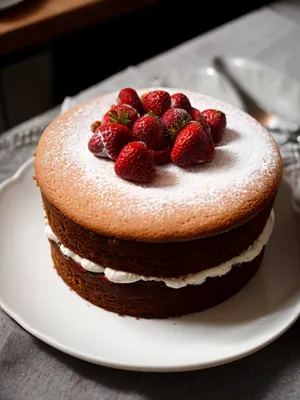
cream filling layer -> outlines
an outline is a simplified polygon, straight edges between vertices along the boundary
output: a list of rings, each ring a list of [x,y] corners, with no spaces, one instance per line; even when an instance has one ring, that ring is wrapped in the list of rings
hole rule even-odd
[[[66,256],[72,259],[79,264],[85,269],[90,272],[97,273],[103,273],[108,280],[114,283],[123,284],[130,284],[141,280],[144,281],[150,281],[163,282],[170,288],[178,289],[190,285],[199,285],[205,282],[207,278],[214,277],[220,277],[228,273],[234,265],[249,262],[259,255],[263,248],[267,243],[272,233],[275,219],[274,211],[272,210],[269,218],[262,232],[256,241],[247,249],[237,256],[215,267],[204,270],[194,274],[190,274],[172,278],[154,277],[143,276],[133,273],[116,270],[104,267],[91,261],[81,257],[70,250],[60,243],[58,239],[53,232],[50,226],[47,224],[45,229],[47,237],[58,245],[62,253]]]

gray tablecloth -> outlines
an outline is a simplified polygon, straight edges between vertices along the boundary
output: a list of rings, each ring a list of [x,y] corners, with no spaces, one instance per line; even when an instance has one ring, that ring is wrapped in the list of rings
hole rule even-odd
[[[172,399],[196,399],[251,400],[255,399],[270,400],[293,400],[300,399],[300,322],[296,322],[284,335],[272,344],[247,358],[226,365],[199,371],[171,374],[138,373],[115,370],[89,364],[66,355],[52,348],[31,336],[0,310],[0,400],[50,400],[69,399],[80,400],[145,399],[149,400]],[[228,52],[232,54],[257,58],[300,79],[300,56],[299,52],[300,30],[300,10],[294,2],[277,4],[260,10],[182,45],[171,51],[135,67],[131,67],[96,86],[78,95],[75,101],[80,101],[98,94],[127,86],[147,86],[153,84],[163,71],[173,68],[189,71],[200,65],[206,65],[213,54]],[[12,174],[34,151],[36,142],[44,124],[60,113],[60,106],[13,129],[2,136],[2,151],[0,147],[0,182]],[[13,151],[17,144],[19,151]]]

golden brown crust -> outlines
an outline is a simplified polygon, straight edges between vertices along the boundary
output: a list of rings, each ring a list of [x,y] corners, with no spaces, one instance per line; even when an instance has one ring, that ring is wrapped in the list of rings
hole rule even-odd
[[[221,109],[226,112],[229,128],[223,144],[218,147],[216,159],[209,165],[201,165],[186,171],[167,166],[158,168],[158,177],[152,186],[141,186],[126,182],[113,175],[113,162],[97,158],[88,153],[87,146],[91,123],[102,116],[107,109],[114,101],[116,94],[107,95],[77,107],[57,119],[46,129],[39,143],[35,160],[35,170],[38,184],[43,195],[70,220],[88,230],[107,236],[124,239],[142,241],[179,241],[218,234],[240,225],[254,217],[273,201],[281,180],[281,158],[274,140],[258,123],[241,111],[209,97],[186,92],[192,100],[193,106],[203,109],[209,106]],[[245,167],[245,180],[242,173],[240,166]],[[249,138],[253,134],[253,144]],[[244,159],[238,158],[243,153]]]

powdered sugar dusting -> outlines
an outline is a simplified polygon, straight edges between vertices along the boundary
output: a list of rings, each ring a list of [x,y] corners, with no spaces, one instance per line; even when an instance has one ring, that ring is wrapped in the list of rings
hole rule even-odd
[[[83,190],[93,199],[97,198],[97,202],[93,201],[93,209],[98,204],[104,205],[107,212],[117,216],[121,225],[128,224],[137,217],[141,231],[151,223],[163,227],[166,222],[179,216],[184,209],[187,223],[201,214],[203,220],[218,218],[229,204],[233,211],[238,209],[247,197],[252,199],[261,194],[266,177],[273,181],[278,169],[278,155],[273,141],[268,134],[258,123],[243,112],[227,104],[207,96],[184,91],[189,98],[193,107],[200,109],[215,108],[224,111],[227,117],[227,129],[222,140],[217,146],[214,161],[183,169],[171,163],[157,168],[157,177],[151,184],[139,185],[121,179],[115,175],[113,161],[95,157],[88,149],[88,141],[92,134],[90,127],[93,122],[100,119],[116,101],[117,92],[102,97],[84,105],[49,127],[44,138],[48,150],[44,151],[41,161],[47,168],[48,173],[54,177],[59,173],[59,181],[73,187],[73,192],[80,197]],[[173,89],[166,89],[172,94],[183,90]],[[139,90],[139,95],[154,89]]]

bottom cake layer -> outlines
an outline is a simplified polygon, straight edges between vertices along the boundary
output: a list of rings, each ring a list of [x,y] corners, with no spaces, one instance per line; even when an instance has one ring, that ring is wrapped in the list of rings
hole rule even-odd
[[[191,285],[178,289],[169,288],[164,283],[156,282],[145,282],[141,281],[129,284],[116,284],[107,280],[103,274],[97,274],[88,272],[71,259],[63,255],[56,244],[50,240],[52,258],[57,272],[68,286],[89,302],[104,309],[123,315],[127,315],[142,318],[163,318],[179,316],[208,309],[226,300],[243,288],[258,270],[263,258],[264,248],[257,257],[250,262],[241,264],[235,265],[230,272],[221,277],[210,278],[200,285]]]

